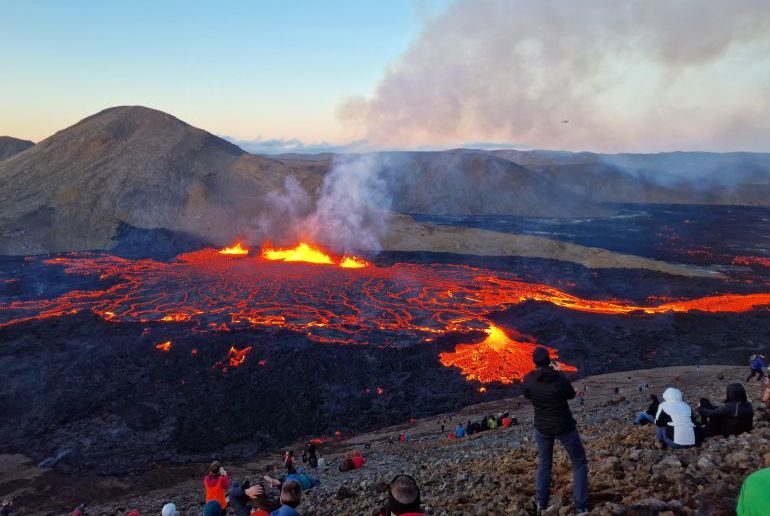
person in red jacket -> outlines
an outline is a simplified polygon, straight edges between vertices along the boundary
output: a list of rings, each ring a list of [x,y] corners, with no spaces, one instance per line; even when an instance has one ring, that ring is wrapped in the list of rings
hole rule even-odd
[[[229,487],[230,482],[227,473],[221,465],[219,461],[213,461],[208,472],[203,481],[205,490],[205,502],[217,501],[223,511],[227,506],[226,493]]]
[[[361,453],[357,451],[354,451],[351,460],[353,464],[354,469],[358,469],[362,468],[366,461],[365,460]]]
[[[388,500],[384,508],[379,511],[378,516],[424,516],[425,514],[421,509],[420,490],[414,478],[405,474],[400,474],[395,477],[391,483],[388,494]]]

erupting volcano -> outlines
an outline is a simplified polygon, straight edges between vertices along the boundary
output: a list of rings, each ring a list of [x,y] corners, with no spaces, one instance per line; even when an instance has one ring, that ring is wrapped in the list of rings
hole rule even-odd
[[[741,312],[770,305],[770,293],[728,294],[644,304],[632,303],[617,299],[584,299],[549,285],[526,282],[512,274],[468,266],[397,263],[387,267],[374,266],[356,257],[333,258],[317,247],[302,243],[292,249],[264,248],[260,256],[251,256],[239,243],[223,251],[207,249],[180,255],[170,263],[150,259],[130,260],[103,254],[77,253],[45,260],[46,267],[62,267],[66,275],[98,278],[101,288],[68,291],[51,299],[16,300],[0,304],[0,328],[26,321],[89,311],[112,323],[127,322],[189,323],[191,332],[217,332],[276,325],[302,334],[314,342],[402,347],[431,341],[436,335],[484,330],[489,336],[481,342],[458,345],[454,351],[442,353],[439,359],[444,366],[457,366],[470,381],[513,383],[531,368],[529,356],[537,340],[510,328],[502,329],[491,322],[487,315],[527,301],[544,302],[578,312],[629,316],[698,310],[704,312]],[[242,364],[248,352],[248,347],[228,358],[231,368]],[[234,248],[242,259],[231,260]]]
[[[295,262],[301,262],[317,264],[333,264],[343,268],[361,268],[370,265],[364,259],[354,256],[344,256],[340,259],[334,259],[319,247],[301,241],[297,246],[291,248],[277,249],[268,244],[263,247],[262,253],[262,257],[268,260],[274,261]]]

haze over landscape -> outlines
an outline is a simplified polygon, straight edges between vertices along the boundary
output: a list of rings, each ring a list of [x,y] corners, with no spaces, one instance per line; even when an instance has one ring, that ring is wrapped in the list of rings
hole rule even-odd
[[[334,463],[361,445],[372,445],[367,470],[338,475],[336,466],[312,472],[323,480],[299,506],[304,515],[369,514],[396,472],[407,471],[424,487],[428,514],[541,514],[533,499],[535,447],[530,412],[520,397],[524,377],[536,368],[532,351],[544,346],[562,373],[597,390],[572,408],[586,434],[591,476],[590,506],[598,514],[734,514],[742,480],[759,467],[770,428],[770,410],[756,403],[755,433],[682,451],[653,449],[654,435],[625,424],[664,383],[691,388],[686,399],[693,405],[701,389],[722,397],[724,381],[743,381],[738,365],[770,349],[770,10],[764,0],[591,0],[449,0],[230,2],[167,1],[105,2],[9,1],[0,8],[0,409],[0,494],[21,514],[63,514],[85,501],[99,514],[156,513],[171,498],[186,515],[201,512],[199,477],[213,457],[227,461],[240,478],[252,478],[275,462],[278,450],[317,443]],[[492,411],[517,415],[522,426],[459,441],[437,425]],[[554,506],[543,514],[570,514],[568,471],[557,457]],[[387,436],[415,432],[415,444],[387,445]],[[759,401],[758,387],[747,385],[749,401]]]

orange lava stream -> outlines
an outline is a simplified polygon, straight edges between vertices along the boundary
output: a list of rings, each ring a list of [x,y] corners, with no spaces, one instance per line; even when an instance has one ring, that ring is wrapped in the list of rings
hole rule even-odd
[[[211,248],[178,256],[174,261],[130,260],[108,255],[78,253],[45,260],[46,265],[63,267],[67,274],[95,277],[105,282],[105,287],[92,290],[74,290],[50,299],[0,301],[0,328],[30,320],[58,317],[88,310],[111,322],[148,322],[189,324],[193,331],[228,331],[239,328],[275,326],[302,333],[315,342],[403,346],[432,340],[434,336],[454,331],[487,330],[490,336],[478,344],[459,344],[453,353],[443,353],[439,359],[445,366],[459,366],[465,376],[484,382],[493,381],[509,382],[519,378],[530,368],[529,352],[537,343],[530,337],[496,329],[486,315],[529,300],[550,303],[567,309],[600,314],[634,315],[697,310],[709,312],[738,312],[770,307],[770,293],[717,295],[688,300],[651,300],[643,305],[613,299],[599,300],[583,299],[547,285],[523,282],[511,274],[458,265],[426,265],[401,263],[386,267],[345,268],[320,266],[310,263],[274,261],[258,256],[243,255],[237,261]],[[225,364],[233,366],[228,356]]]
[[[485,331],[488,335],[482,342],[475,344],[458,344],[453,352],[440,353],[439,359],[443,366],[454,366],[459,368],[467,380],[477,380],[482,383],[498,381],[504,384],[509,384],[522,379],[524,375],[534,369],[534,365],[532,361],[532,352],[539,344],[530,337],[518,334],[515,340],[508,336],[505,331],[495,325],[491,325]],[[574,372],[577,368],[561,363],[555,362],[561,371]],[[548,348],[555,361],[559,358],[555,349]]]
[[[317,264],[335,264],[343,268],[361,268],[368,267],[369,263],[361,258],[353,256],[345,256],[336,263],[330,255],[318,247],[301,241],[298,245],[293,248],[277,249],[272,247],[268,244],[263,248],[262,257],[268,260],[274,261],[295,262],[301,262]]]

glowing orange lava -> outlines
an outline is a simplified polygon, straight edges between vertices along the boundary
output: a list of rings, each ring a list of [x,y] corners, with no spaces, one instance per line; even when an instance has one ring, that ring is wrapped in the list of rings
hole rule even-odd
[[[344,256],[342,260],[339,264],[340,267],[345,268],[361,268],[368,267],[370,264],[366,261],[360,258],[353,256]]]
[[[333,264],[331,257],[319,249],[303,242],[292,248],[284,249],[264,248],[261,255],[268,260],[274,260],[289,262],[303,262],[321,264]]]
[[[165,342],[159,343],[154,347],[159,350],[163,352],[167,352],[171,350],[172,343],[171,341],[167,341]]]
[[[504,384],[508,384],[522,379],[523,375],[534,369],[534,365],[532,361],[532,352],[539,344],[527,336],[517,335],[517,339],[512,339],[499,327],[491,325],[484,331],[489,335],[481,342],[476,344],[459,344],[452,353],[440,353],[439,358],[443,366],[457,366],[468,380],[476,380],[483,383],[498,381]],[[570,372],[577,371],[574,367],[561,363],[557,363],[560,370]],[[556,350],[548,348],[552,357],[557,358]]]
[[[0,328],[33,320],[53,318],[89,311],[112,323],[131,322],[184,325],[184,332],[233,332],[249,328],[277,327],[300,333],[313,342],[389,346],[405,346],[428,342],[448,332],[467,332],[487,329],[488,336],[480,343],[459,344],[453,352],[441,354],[441,364],[458,367],[464,375],[482,382],[516,380],[531,368],[530,352],[538,342],[509,328],[503,330],[493,326],[487,315],[529,301],[545,302],[574,311],[634,317],[671,312],[741,312],[770,307],[770,293],[724,294],[686,300],[652,298],[640,304],[617,299],[585,299],[549,285],[525,282],[510,273],[459,265],[397,263],[387,267],[372,266],[354,270],[338,267],[321,267],[314,263],[289,263],[246,254],[236,261],[213,248],[180,255],[173,261],[132,260],[104,254],[82,253],[63,255],[42,261],[47,267],[61,267],[67,275],[93,278],[96,286],[87,289],[67,291],[52,298],[0,298]],[[240,355],[224,357],[223,367],[233,367],[231,359],[242,365],[249,351],[235,350]],[[342,263],[321,252],[332,265]]]
[[[263,248],[262,257],[270,261],[300,262],[331,265],[335,264],[342,268],[363,268],[371,265],[365,260],[355,256],[344,256],[341,260],[336,261],[327,253],[317,246],[302,242],[293,248],[277,249],[272,247],[268,244]]]
[[[244,256],[249,254],[249,249],[242,247],[241,243],[238,241],[229,247],[226,247],[219,251],[220,254],[229,255]]]

